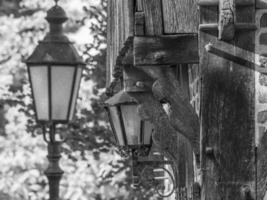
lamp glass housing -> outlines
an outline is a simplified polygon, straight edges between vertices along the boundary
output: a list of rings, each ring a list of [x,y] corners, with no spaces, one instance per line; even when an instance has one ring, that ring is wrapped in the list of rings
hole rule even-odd
[[[82,67],[73,65],[58,65],[54,64],[52,65],[28,65],[28,69],[33,96],[35,107],[37,121],[42,122],[52,121],[55,122],[67,122],[72,119],[74,112],[81,78],[82,72]]]
[[[111,126],[117,142],[119,146],[127,146],[131,147],[146,146],[150,146],[152,143],[152,133],[154,129],[152,124],[148,121],[142,120],[138,113],[138,103],[123,90],[106,101],[106,109],[108,113]]]

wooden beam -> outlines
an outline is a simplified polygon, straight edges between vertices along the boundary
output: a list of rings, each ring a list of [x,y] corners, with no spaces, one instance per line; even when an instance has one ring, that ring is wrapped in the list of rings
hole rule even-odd
[[[196,34],[183,34],[179,35],[173,35],[153,37],[134,37],[134,65],[138,66],[153,65],[169,65],[189,63],[198,63],[199,60],[198,55],[198,39]]]
[[[218,6],[219,4],[219,0],[199,0],[198,4],[201,6]],[[236,0],[236,6],[250,6],[255,4],[254,0]],[[265,1],[263,0],[257,0],[260,1]]]

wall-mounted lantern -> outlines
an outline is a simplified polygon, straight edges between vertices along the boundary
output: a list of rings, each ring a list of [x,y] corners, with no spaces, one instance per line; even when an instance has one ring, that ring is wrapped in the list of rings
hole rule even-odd
[[[63,172],[60,168],[59,164],[60,154],[60,149],[62,141],[58,140],[56,136],[56,124],[69,122],[73,117],[81,79],[83,68],[85,64],[73,45],[63,33],[62,29],[62,25],[67,19],[65,12],[57,3],[59,1],[55,0],[56,5],[49,10],[48,10],[46,19],[50,26],[50,32],[45,37],[43,41],[40,41],[38,45],[30,57],[26,61],[34,103],[37,124],[38,123],[42,125],[44,138],[48,145],[48,156],[49,164],[45,174],[47,175],[49,183],[49,190],[50,200],[59,200],[59,183]]]
[[[112,129],[117,143],[119,147],[125,151],[133,151],[133,153],[144,156],[148,154],[152,143],[152,139],[153,125],[148,121],[141,120],[141,119],[138,113],[138,102],[126,92],[123,89],[105,102],[105,107],[107,111]]]
[[[153,81],[145,74],[142,71],[135,67],[129,65],[127,66],[123,66],[122,70],[123,76],[123,89],[108,99],[104,104],[110,121],[111,128],[122,156],[132,156],[132,185],[134,189],[138,189],[142,185],[155,190],[160,197],[170,197],[176,190],[176,175],[172,173],[174,166],[174,162],[169,160],[159,159],[151,159],[152,136],[154,129],[153,124],[147,120],[142,120],[138,113],[139,105],[137,100],[130,95],[133,94],[143,94],[147,92],[150,92]],[[166,182],[169,182],[169,188],[165,188]]]

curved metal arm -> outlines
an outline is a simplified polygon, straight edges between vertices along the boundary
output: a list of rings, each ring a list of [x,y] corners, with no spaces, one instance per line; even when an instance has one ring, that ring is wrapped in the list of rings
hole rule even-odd
[[[163,198],[168,197],[170,197],[175,191],[177,186],[176,185],[175,179],[171,172],[166,168],[164,167],[156,167],[157,169],[161,169],[165,172],[166,172],[171,181],[171,182],[173,186],[170,191],[167,191],[167,193],[163,193],[165,192],[160,190],[162,190],[162,186],[161,185],[157,183],[157,179],[153,176],[151,178],[151,173],[156,169],[148,164],[141,172],[139,178],[140,182],[145,183],[147,183],[153,187],[155,187],[155,189],[158,195]],[[163,186],[163,190],[165,189]]]
[[[63,143],[67,141],[68,139],[69,138],[65,137],[61,140],[56,140],[55,135],[56,137],[55,125],[54,123],[50,123],[50,124],[42,126],[42,132],[44,141],[49,144],[50,143]],[[49,129],[48,131],[46,130]],[[48,138],[47,136],[48,134]]]

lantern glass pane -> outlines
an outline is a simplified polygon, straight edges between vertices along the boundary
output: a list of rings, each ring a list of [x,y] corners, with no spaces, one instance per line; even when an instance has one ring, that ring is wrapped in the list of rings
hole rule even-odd
[[[51,69],[51,94],[52,120],[67,120],[68,118],[68,114],[71,97],[72,87],[74,79],[74,77],[75,67],[65,66],[52,66]]]
[[[110,118],[112,119],[110,119],[113,126],[115,130],[112,131],[115,131],[116,137],[117,141],[120,146],[122,146],[126,145],[124,139],[123,133],[123,129],[121,125],[120,114],[117,107],[113,106],[111,106],[110,108],[109,106]]]
[[[141,119],[138,114],[137,109],[137,105],[121,105],[121,110],[124,124],[126,133],[127,141],[128,145],[139,145],[141,140],[140,135],[141,137]]]
[[[35,110],[37,115],[37,119],[39,120],[43,120],[48,121],[49,119],[49,101],[48,82],[48,67],[46,66],[30,66],[29,69],[31,84],[34,100],[35,106]]]
[[[143,126],[144,126],[143,129],[143,134],[142,134],[144,138],[143,142],[144,142],[145,145],[150,145],[151,143],[152,131],[153,133],[154,128],[152,124],[153,123],[151,123],[148,121],[144,121]]]
[[[75,70],[77,70],[75,78],[75,80],[74,84],[75,84],[73,89],[72,100],[70,110],[69,120],[72,120],[76,104],[76,101],[78,96],[80,84],[82,73],[82,68],[80,67]]]

